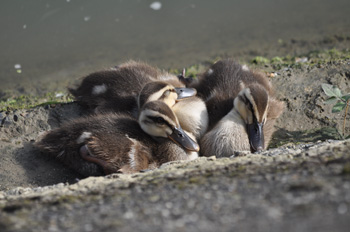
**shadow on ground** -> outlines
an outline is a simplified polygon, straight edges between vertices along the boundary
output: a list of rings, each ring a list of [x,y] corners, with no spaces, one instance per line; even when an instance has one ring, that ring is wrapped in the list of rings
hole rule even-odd
[[[75,183],[82,178],[79,174],[63,166],[63,165],[52,158],[46,156],[34,147],[31,143],[26,143],[23,147],[18,149],[14,151],[16,160],[18,164],[22,166],[26,176],[28,183],[34,186],[41,186],[52,185],[60,183]]]
[[[274,133],[272,139],[270,143],[269,148],[276,148],[283,145],[291,143],[296,144],[307,143],[311,143],[319,141],[323,141],[331,139],[334,140],[338,140],[342,139],[342,138],[337,129],[332,127],[323,127],[325,128],[320,128],[312,130],[300,131],[290,131],[283,128],[278,128]]]

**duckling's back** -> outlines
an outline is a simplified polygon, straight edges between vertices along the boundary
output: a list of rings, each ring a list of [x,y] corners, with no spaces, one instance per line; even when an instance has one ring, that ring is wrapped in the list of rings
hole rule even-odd
[[[110,171],[115,173],[121,168],[122,164],[128,163],[130,158],[127,156],[133,144],[133,140],[146,144],[151,144],[156,143],[147,134],[143,132],[136,120],[126,115],[110,114],[103,114],[80,118],[65,124],[61,127],[48,132],[41,140],[35,143],[35,146],[41,150],[45,154],[58,159],[66,165],[84,176],[88,176],[101,175],[105,174],[95,163],[87,162],[79,155],[79,150],[83,145],[87,145],[93,154],[100,159],[113,164]]]
[[[243,66],[231,59],[225,59],[219,61],[214,64],[205,72],[198,77],[198,81],[191,84],[191,87],[197,88],[198,95],[205,100],[208,100],[215,95],[220,95],[224,98],[235,98],[242,89],[249,84],[258,83],[262,85],[270,91],[270,85],[267,79],[260,75],[256,73],[249,71],[249,69]]]
[[[80,85],[75,89],[70,88],[69,90],[80,104],[88,110],[88,111],[96,113],[111,112],[121,112],[136,115],[135,110],[137,110],[137,99],[138,95],[144,86],[146,84],[153,81],[162,80],[173,84],[177,87],[181,84],[177,77],[160,70],[145,63],[133,61],[130,61],[110,70],[106,70],[93,73],[85,77]]]
[[[115,69],[96,72],[85,77],[80,85],[75,89],[68,89],[75,97],[79,104],[91,111],[96,112],[130,112],[137,107],[137,101],[136,101],[138,94],[146,83],[153,81],[153,77],[158,76],[158,70],[153,68],[150,66],[139,63],[125,63],[125,64]]]

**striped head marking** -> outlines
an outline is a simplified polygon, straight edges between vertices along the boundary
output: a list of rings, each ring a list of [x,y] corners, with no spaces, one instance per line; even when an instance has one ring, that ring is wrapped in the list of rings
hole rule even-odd
[[[155,82],[151,82],[146,84],[141,91],[139,95],[138,102],[139,109],[140,108],[147,102],[160,100],[167,104],[169,107],[173,107],[175,103],[181,99],[182,99],[194,96],[197,93],[195,89],[191,88],[174,87],[173,85],[161,81],[157,81]]]
[[[174,113],[167,104],[161,101],[152,101],[146,103],[142,108],[139,117],[139,124],[144,131],[155,139],[160,138],[167,138],[171,140],[175,143],[181,146],[186,150],[191,151],[199,151],[199,145],[184,132],[181,127],[179,123],[177,118]]]
[[[142,108],[139,117],[139,123],[142,129],[147,133],[152,136],[157,137],[162,137],[167,138],[172,132],[174,128],[179,126],[179,123],[175,115],[172,110],[168,106],[168,105],[161,101],[152,101],[146,103]]]
[[[234,100],[234,107],[240,115],[245,123],[252,152],[260,151],[264,149],[264,140],[263,127],[265,123],[267,118],[268,104],[269,97],[267,92],[265,88],[258,84],[253,84],[242,90]]]
[[[242,90],[234,100],[234,105],[235,109],[239,112],[242,118],[246,124],[251,124],[254,118],[260,123],[264,123],[266,119],[267,115],[268,107],[268,101],[269,97],[266,89],[261,86],[257,84],[253,84]]]
[[[174,87],[164,82],[158,81],[154,82],[151,82],[146,84],[141,91],[138,98],[138,105],[140,109],[145,103],[152,101],[157,101],[159,100],[165,102],[168,106],[172,107],[176,102],[176,100],[178,96]]]

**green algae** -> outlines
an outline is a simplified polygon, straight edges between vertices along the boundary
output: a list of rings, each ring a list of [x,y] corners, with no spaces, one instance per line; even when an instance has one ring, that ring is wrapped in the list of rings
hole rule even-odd
[[[269,61],[273,64],[278,64],[283,63],[283,58],[276,56],[277,57],[274,57]]]
[[[251,63],[259,65],[264,65],[270,63],[271,61],[267,58],[260,56],[256,56],[255,58],[251,60]]]
[[[250,60],[250,64],[255,65],[258,67],[265,66],[271,66],[277,70],[285,67],[300,68],[304,66],[312,66],[324,64],[331,62],[337,62],[346,60],[350,60],[350,49],[346,49],[340,50],[333,48],[334,49],[322,50],[315,50],[308,53],[297,56],[285,55],[287,56],[281,57],[277,56],[270,59],[270,58],[259,56],[257,56]]]
[[[5,111],[9,111],[21,109],[28,109],[33,108],[39,106],[53,105],[72,102],[74,100],[73,99],[70,94],[58,92],[53,92],[51,93],[47,93],[41,96],[19,95],[21,96],[11,97],[5,100],[0,101],[0,112]]]
[[[266,57],[262,56],[257,56],[253,58],[245,58],[238,60],[242,64],[247,64],[256,68],[265,70],[267,67],[271,67],[274,70],[278,70],[286,67],[299,69],[305,66],[314,66],[319,65],[326,64],[330,62],[338,62],[346,60],[350,60],[350,49],[346,49],[340,50],[333,48],[334,49],[322,50],[316,50],[303,54],[296,56],[289,55],[283,56],[275,56],[271,58]],[[186,77],[195,78],[201,73],[203,73],[208,67],[224,57],[218,56],[214,58],[206,61],[201,64],[197,64],[189,66],[185,68],[186,72]],[[169,72],[173,74],[178,75],[182,74],[182,70],[178,69],[170,69]]]

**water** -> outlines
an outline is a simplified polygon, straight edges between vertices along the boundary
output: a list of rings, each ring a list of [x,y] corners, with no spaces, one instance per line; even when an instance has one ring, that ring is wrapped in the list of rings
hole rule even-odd
[[[199,63],[220,55],[239,57],[246,54],[257,55],[265,55],[267,50],[274,55],[279,54],[277,48],[279,40],[288,41],[292,39],[317,41],[326,36],[335,34],[350,35],[350,0],[344,0],[267,0],[263,1],[259,0],[222,0],[218,1],[200,0],[164,0],[160,1],[134,0],[39,0],[32,1],[18,0],[3,0],[0,9],[0,65],[0,93],[14,90],[20,93],[38,94],[49,90],[58,89],[72,84],[74,80],[91,72],[112,66],[130,59],[142,60],[162,68],[180,68]]]

